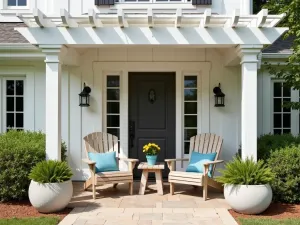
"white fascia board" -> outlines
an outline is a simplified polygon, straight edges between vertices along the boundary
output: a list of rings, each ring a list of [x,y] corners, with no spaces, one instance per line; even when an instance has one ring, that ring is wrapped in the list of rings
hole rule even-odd
[[[258,28],[248,27],[228,28],[218,27],[209,29],[205,28],[183,27],[179,28],[173,27],[158,27],[154,28],[144,27],[127,27],[123,28],[117,27],[105,27],[101,28],[83,27],[69,29],[62,27],[42,28],[33,28],[19,27],[14,29],[23,35],[31,44],[42,45],[112,45],[186,45],[211,45],[215,46],[220,45],[254,45],[271,44],[279,37],[289,29],[287,28]]]
[[[36,47],[31,44],[0,44],[0,60],[7,60],[11,59],[16,60],[14,59],[25,60],[44,60],[45,56],[44,53],[42,53],[40,49]]]
[[[9,43],[1,43],[0,46],[0,50],[30,50],[34,51],[35,50],[40,50],[37,47],[29,43],[13,43],[15,44]]]

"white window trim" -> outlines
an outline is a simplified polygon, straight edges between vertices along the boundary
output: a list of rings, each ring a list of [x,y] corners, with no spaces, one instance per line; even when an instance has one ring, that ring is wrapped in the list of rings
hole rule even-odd
[[[2,7],[3,5],[3,9],[12,10],[22,10],[26,9],[24,10],[29,10],[30,8],[30,0],[27,0],[27,5],[25,6],[8,6],[8,0],[2,0],[3,2]]]
[[[274,112],[274,105],[273,101],[274,97],[274,83],[284,83],[285,81],[281,79],[271,79],[271,86],[270,90],[271,92],[270,97],[271,95],[270,103],[271,101],[271,111],[270,109],[271,115],[271,132],[273,135],[274,131],[274,116],[273,118]],[[297,110],[291,109],[291,134],[296,135],[297,135],[300,133],[299,126],[299,110]],[[291,100],[292,102],[296,102],[299,101],[299,92],[300,91],[291,89]]]
[[[23,100],[23,112],[22,110],[23,116],[23,125],[22,129],[26,130],[25,129],[25,105],[26,87],[26,81],[25,77],[9,76],[5,76],[0,78],[1,80],[1,88],[2,88],[1,92],[3,97],[2,96],[1,101],[2,125],[2,129],[1,131],[2,133],[7,131],[6,116],[7,111],[6,106],[6,97],[7,99],[6,90],[6,81],[9,80],[23,80],[23,96],[22,94]],[[14,97],[16,97],[15,94]],[[14,114],[16,113],[15,111]]]

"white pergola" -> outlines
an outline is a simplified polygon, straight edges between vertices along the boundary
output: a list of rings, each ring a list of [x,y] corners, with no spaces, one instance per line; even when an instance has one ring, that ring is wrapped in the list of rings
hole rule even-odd
[[[60,57],[67,51],[65,45],[69,48],[81,46],[92,47],[108,45],[121,46],[139,45],[144,46],[154,45],[159,46],[188,46],[208,48],[209,47],[220,48],[229,47],[227,58],[228,64],[238,57],[241,65],[242,85],[242,96],[241,109],[242,119],[241,123],[242,141],[242,157],[252,156],[257,158],[257,78],[258,60],[257,56],[265,44],[271,44],[285,32],[287,28],[275,27],[286,15],[269,15],[267,9],[263,9],[256,15],[241,15],[239,10],[235,10],[232,15],[218,15],[212,14],[210,8],[201,13],[195,9],[160,10],[156,9],[121,9],[113,10],[97,11],[90,9],[87,15],[75,16],[70,15],[65,9],[61,9],[60,16],[45,15],[40,10],[34,9],[32,14],[20,14],[16,15],[29,27],[22,27],[16,28],[30,43],[39,46],[46,55],[46,150],[48,159],[60,159],[61,125],[61,90]]]

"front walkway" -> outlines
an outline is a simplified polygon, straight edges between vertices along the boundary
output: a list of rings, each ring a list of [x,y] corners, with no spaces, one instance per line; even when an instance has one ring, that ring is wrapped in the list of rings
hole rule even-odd
[[[210,189],[208,195],[209,199],[205,203],[202,199],[202,192],[201,188],[196,188],[186,185],[175,185],[175,195],[169,195],[169,188],[168,184],[164,184],[164,196],[157,196],[155,184],[150,184],[144,195],[138,195],[139,182],[135,182],[134,187],[134,191],[135,195],[128,195],[128,184],[119,184],[115,190],[112,185],[102,186],[97,189],[98,193],[96,201],[92,199],[92,192],[82,192],[83,183],[74,182],[74,196],[69,206],[75,208],[59,225],[113,225],[190,225],[238,225],[228,212],[229,207],[223,198],[223,194]]]

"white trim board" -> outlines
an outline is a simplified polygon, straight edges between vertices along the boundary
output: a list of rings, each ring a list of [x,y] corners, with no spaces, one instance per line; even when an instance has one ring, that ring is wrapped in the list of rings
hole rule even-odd
[[[198,103],[200,105],[198,109],[198,120],[200,121],[197,128],[199,133],[204,132],[209,132],[210,128],[209,121],[209,83],[210,69],[211,65],[210,62],[93,62],[93,70],[96,71],[103,76],[103,82],[107,75],[112,75],[116,74],[120,75],[120,90],[121,94],[120,99],[120,105],[122,109],[120,112],[120,154],[124,156],[128,156],[128,105],[129,101],[128,96],[128,72],[176,72],[176,150],[176,158],[181,158],[184,156],[183,151],[183,97],[183,75],[198,75],[199,94]],[[105,108],[106,100],[105,94],[101,98],[104,110]],[[177,170],[182,170],[183,166],[179,163],[177,163]],[[103,93],[105,93],[105,85],[104,83],[102,86]],[[101,119],[105,119],[105,109]],[[105,123],[103,123],[103,130],[105,130]]]

